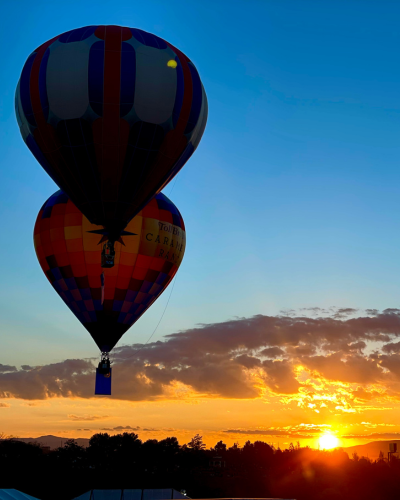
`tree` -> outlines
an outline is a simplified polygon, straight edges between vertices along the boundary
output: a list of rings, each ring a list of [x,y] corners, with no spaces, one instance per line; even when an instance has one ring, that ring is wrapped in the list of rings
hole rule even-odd
[[[226,452],[227,448],[227,446],[222,440],[218,442],[217,443],[214,447],[214,451],[218,454],[220,454]]]
[[[239,451],[240,449],[239,443],[237,442],[233,444],[228,450],[229,451]]]
[[[203,437],[198,434],[197,433],[187,445],[188,448],[193,450],[196,451],[202,450],[206,448],[206,446],[203,442],[202,438]]]
[[[160,447],[163,452],[169,455],[172,455],[178,453],[180,449],[180,446],[177,438],[175,437],[168,437],[158,442]]]
[[[68,465],[73,468],[78,468],[82,467],[84,460],[86,451],[84,447],[78,445],[74,439],[68,439],[65,443],[63,447],[59,447],[56,451],[57,456],[63,463]]]
[[[92,461],[95,466],[105,467],[110,463],[113,450],[113,445],[111,437],[108,433],[97,433],[92,436],[89,442],[88,453],[89,457]]]
[[[257,460],[262,460],[260,461],[265,462],[266,460],[270,460],[274,453],[273,449],[269,444],[262,441],[255,441],[253,445],[254,451],[257,458]]]
[[[142,443],[137,434],[124,432],[123,434],[117,434],[111,437],[110,439],[113,445],[116,450],[120,449],[124,450],[131,451],[138,448]]]

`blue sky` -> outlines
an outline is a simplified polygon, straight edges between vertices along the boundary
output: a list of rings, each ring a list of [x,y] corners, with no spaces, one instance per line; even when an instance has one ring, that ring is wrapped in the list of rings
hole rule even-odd
[[[60,359],[98,355],[94,342],[49,285],[38,265],[32,243],[33,226],[40,206],[57,189],[22,142],[14,114],[14,92],[24,61],[34,48],[55,35],[74,28],[92,24],[115,24],[141,28],[169,40],[193,60],[199,71],[209,99],[209,121],[201,144],[175,181],[164,190],[181,211],[187,227],[188,246],[166,314],[154,338],[197,325],[257,314],[277,314],[280,310],[330,306],[364,308],[398,307],[400,290],[399,235],[400,191],[400,62],[398,21],[400,6],[397,2],[277,1],[133,1],[3,2],[0,41],[2,48],[2,78],[0,82],[0,216],[2,221],[0,275],[0,362],[20,364],[46,363]],[[123,338],[123,344],[146,340],[156,326],[169,296],[170,289]]]

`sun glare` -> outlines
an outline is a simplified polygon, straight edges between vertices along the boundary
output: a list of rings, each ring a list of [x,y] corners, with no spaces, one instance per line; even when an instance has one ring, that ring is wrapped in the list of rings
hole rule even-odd
[[[334,435],[329,433],[324,433],[319,439],[319,445],[321,449],[325,449],[327,450],[332,449],[338,447],[339,443],[339,442],[338,438]]]

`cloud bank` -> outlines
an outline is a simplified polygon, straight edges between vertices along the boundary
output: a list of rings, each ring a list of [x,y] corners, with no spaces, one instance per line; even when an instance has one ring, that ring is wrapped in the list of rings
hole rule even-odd
[[[353,317],[357,311],[351,308],[324,311],[312,307],[307,313],[316,317],[296,315],[292,312],[274,316],[259,315],[249,318],[239,318],[220,323],[199,325],[198,327],[166,336],[163,341],[119,347],[113,351],[113,398],[131,401],[145,401],[198,397],[248,399],[267,397],[281,397],[283,402],[294,401],[300,406],[318,412],[328,407],[333,412],[357,412],[367,403],[400,400],[400,342],[396,341],[400,334],[400,309],[387,309],[381,312],[371,309],[358,317]],[[89,360],[70,359],[59,363],[33,367],[26,364],[20,368],[0,364],[0,397],[40,400],[56,397],[75,398],[92,398],[95,365]]]

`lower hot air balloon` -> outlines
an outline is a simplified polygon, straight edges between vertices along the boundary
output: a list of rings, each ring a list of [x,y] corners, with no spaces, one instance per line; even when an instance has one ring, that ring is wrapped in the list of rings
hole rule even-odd
[[[39,212],[34,229],[34,241],[36,253],[42,269],[55,290],[90,334],[103,354],[98,371],[109,377],[111,373],[108,354],[122,336],[144,313],[166,289],[180,266],[185,250],[186,236],[184,223],[179,211],[171,201],[160,192],[128,224],[125,235],[115,244],[114,266],[110,268],[102,268],[102,238],[95,232],[102,229],[90,223],[64,192],[58,191],[48,199]]]

